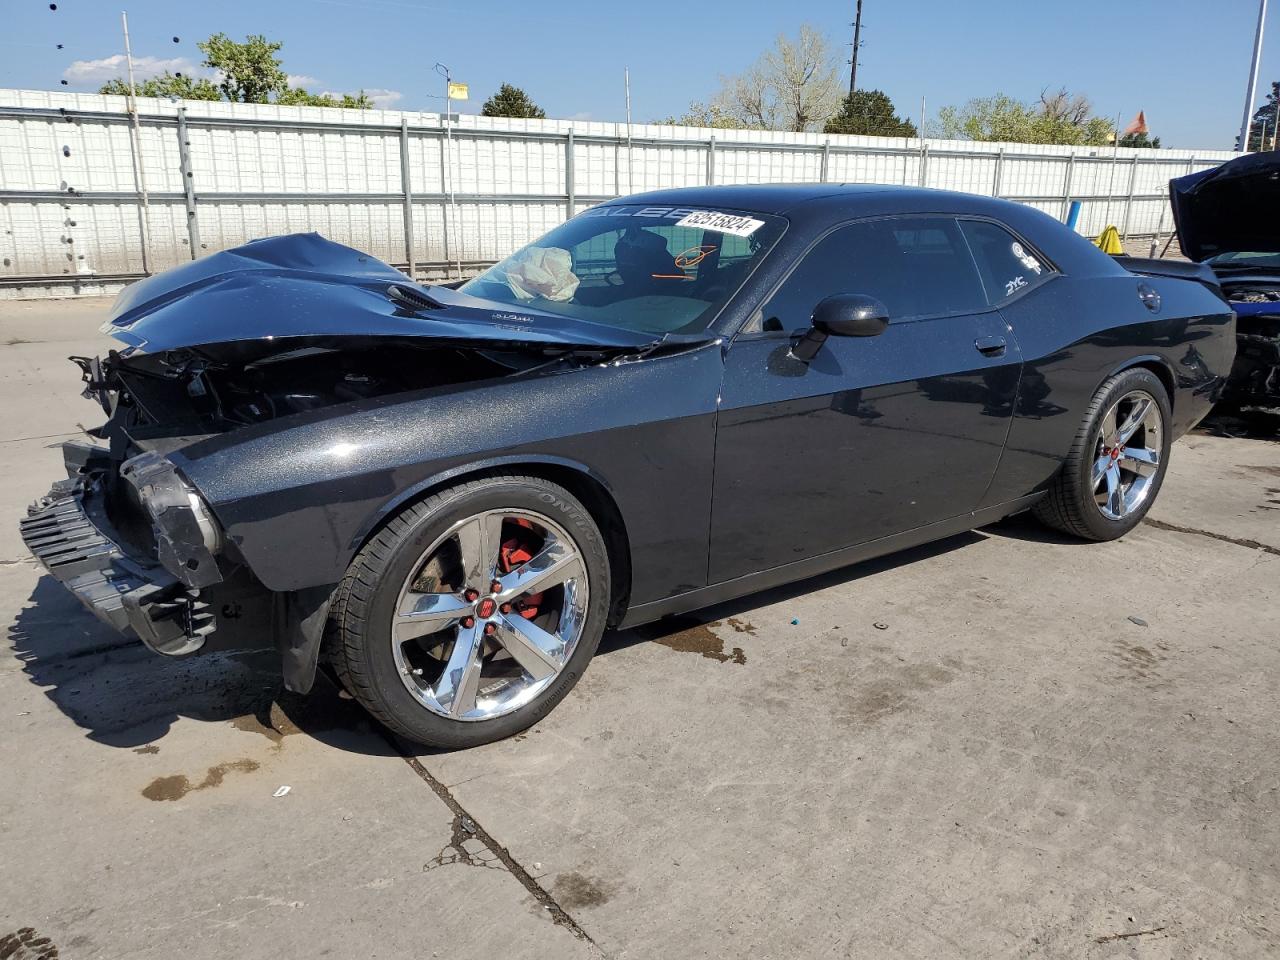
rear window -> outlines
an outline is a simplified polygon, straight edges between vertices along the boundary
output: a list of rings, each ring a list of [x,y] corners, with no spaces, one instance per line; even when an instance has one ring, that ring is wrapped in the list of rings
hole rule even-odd
[[[964,220],[961,224],[980,274],[988,302],[994,305],[1042,284],[1057,272],[1032,249],[999,225],[986,221]]]

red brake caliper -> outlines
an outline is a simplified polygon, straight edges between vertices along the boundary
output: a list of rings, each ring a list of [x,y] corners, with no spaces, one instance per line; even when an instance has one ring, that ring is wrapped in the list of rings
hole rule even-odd
[[[526,535],[518,535],[503,542],[500,549],[499,568],[502,573],[506,574],[532,559],[531,538]],[[532,620],[537,616],[543,596],[542,591],[525,596],[516,602],[516,610],[526,619]],[[513,522],[518,526],[531,531],[533,526],[528,520],[517,519]]]

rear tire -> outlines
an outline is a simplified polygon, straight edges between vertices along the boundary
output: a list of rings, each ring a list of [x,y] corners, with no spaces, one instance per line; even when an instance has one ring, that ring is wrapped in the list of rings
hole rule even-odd
[[[537,477],[491,476],[460,484],[406,507],[379,530],[353,560],[337,592],[329,623],[329,650],[335,671],[354,698],[392,731],[415,742],[446,749],[466,748],[498,740],[530,727],[548,713],[576,683],[600,643],[609,605],[609,561],[600,531],[585,507],[563,488]]]
[[[1043,498],[1032,507],[1036,517],[1050,527],[1086,540],[1105,541],[1117,539],[1132,530],[1146,516],[1159,491],[1166,471],[1170,447],[1171,408],[1166,388],[1150,370],[1134,367],[1109,378],[1096,392],[1064,463]]]

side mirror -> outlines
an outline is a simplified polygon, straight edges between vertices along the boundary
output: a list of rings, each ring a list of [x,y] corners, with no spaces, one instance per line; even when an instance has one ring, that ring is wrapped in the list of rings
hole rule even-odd
[[[803,362],[809,362],[814,358],[829,336],[871,337],[883,333],[888,324],[888,312],[885,306],[875,298],[860,294],[839,294],[822,299],[814,310],[810,328],[789,352],[792,357]]]

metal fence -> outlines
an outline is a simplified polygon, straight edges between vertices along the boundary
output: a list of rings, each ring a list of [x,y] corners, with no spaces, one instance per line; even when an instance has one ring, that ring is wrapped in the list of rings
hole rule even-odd
[[[0,298],[98,293],[203,254],[273,234],[311,229],[370,253],[426,280],[477,270],[596,202],[642,190],[703,184],[802,181],[912,184],[1007,197],[1063,218],[1073,199],[1084,204],[1078,228],[1091,236],[1113,222],[1126,238],[1168,232],[1167,180],[1232,158],[1231,151],[1122,150],[725,130],[580,121],[538,121],[464,116],[446,128],[440,115],[139,99],[137,150],[124,97],[0,90]]]

